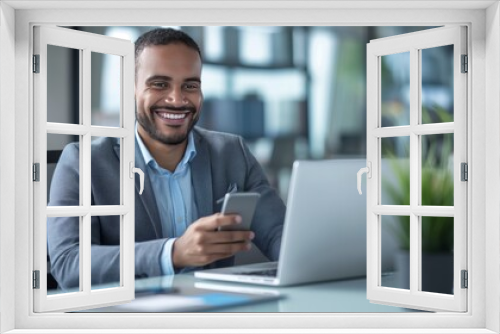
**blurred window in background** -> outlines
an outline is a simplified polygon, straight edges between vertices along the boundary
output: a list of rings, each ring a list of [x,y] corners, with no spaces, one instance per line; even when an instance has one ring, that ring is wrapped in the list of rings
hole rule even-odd
[[[205,48],[203,57],[212,61],[221,61],[224,56],[224,38],[223,34],[224,30],[224,27],[218,26],[208,26],[204,28],[204,44]]]
[[[260,65],[267,66],[273,63],[273,58],[277,58],[272,49],[274,41],[279,42],[280,40],[280,30],[285,29],[281,27],[253,27],[238,27],[238,32],[240,43],[239,47],[240,49],[240,63],[246,65]]]

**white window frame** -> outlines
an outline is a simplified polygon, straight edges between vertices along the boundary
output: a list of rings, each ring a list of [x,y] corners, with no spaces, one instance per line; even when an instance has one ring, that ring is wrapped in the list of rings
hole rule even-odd
[[[92,308],[107,304],[116,304],[128,302],[134,299],[135,293],[134,271],[135,227],[135,185],[133,172],[135,144],[135,126],[133,89],[135,68],[133,42],[125,40],[46,25],[34,26],[34,53],[39,56],[39,72],[33,74],[34,91],[33,98],[34,162],[39,164],[39,181],[33,184],[34,270],[39,271],[39,288],[34,290],[34,312],[67,311]],[[80,223],[79,278],[79,287],[74,291],[52,295],[47,295],[47,217],[79,216]],[[79,120],[78,124],[56,123],[48,122],[47,102],[48,98],[48,45],[78,50],[80,63],[80,81],[76,83],[80,93]],[[78,206],[65,207],[47,206],[47,134],[66,134],[79,136],[79,167],[80,175],[79,194],[80,202]],[[91,290],[91,216],[104,216],[115,215],[120,216],[120,279],[119,286],[105,289]],[[92,52],[119,56],[120,66],[120,95],[120,124],[116,127],[95,126],[91,124],[91,56]],[[116,205],[91,205],[91,142],[92,136],[119,138],[120,142],[120,169],[116,171],[120,176],[120,203]]]
[[[462,162],[467,164],[467,133],[466,129],[467,93],[467,73],[461,73],[461,55],[467,55],[466,27],[459,25],[435,28],[417,32],[373,40],[367,45],[367,162],[371,169],[372,177],[367,179],[367,233],[368,239],[367,294],[370,301],[377,303],[396,305],[406,305],[425,310],[458,311],[462,312],[466,310],[467,290],[461,287],[461,270],[467,270],[466,226],[467,202],[467,182],[462,182],[460,170]],[[423,216],[442,216],[453,217],[454,234],[453,267],[453,294],[441,294],[422,291],[422,259],[421,220]],[[454,49],[452,60],[453,76],[454,121],[449,123],[423,124],[421,120],[422,50],[451,44]],[[445,207],[437,206],[422,206],[421,201],[421,173],[422,169],[421,152],[421,136],[423,135],[453,133],[453,158],[454,205]],[[410,224],[410,258],[409,289],[385,288],[381,283],[382,271],[381,251],[383,247],[381,233],[382,216],[401,215],[409,216]],[[382,89],[381,72],[382,57],[408,52],[410,60],[408,69],[410,73],[409,93],[410,97],[409,116],[409,125],[381,127],[381,93]],[[410,205],[382,205],[382,155],[381,140],[385,138],[409,138]]]
[[[94,333],[136,329],[143,334],[147,328],[173,332],[178,328],[191,328],[193,332],[201,332],[209,328],[233,332],[238,328],[265,328],[292,332],[294,327],[319,332],[339,333],[348,330],[352,333],[434,333],[439,332],[500,333],[500,299],[500,232],[499,228],[500,150],[499,119],[500,99],[500,13],[497,1],[390,1],[263,1],[201,2],[180,1],[150,2],[95,2],[7,1],[0,2],[0,161],[0,313],[0,332],[37,333],[37,329],[50,328],[50,332],[76,332],[82,328]],[[189,314],[33,314],[31,282],[32,255],[32,204],[29,199],[32,185],[29,176],[31,172],[32,113],[28,97],[32,95],[29,71],[31,67],[31,32],[33,24],[89,25],[164,25],[166,20],[172,25],[242,25],[253,24],[272,25],[434,25],[463,24],[468,26],[470,46],[469,113],[468,117],[470,176],[468,196],[471,200],[468,209],[469,233],[468,251],[470,255],[468,264],[469,272],[468,313],[404,314]],[[136,10],[139,5],[150,10]],[[128,5],[132,9],[121,9]]]

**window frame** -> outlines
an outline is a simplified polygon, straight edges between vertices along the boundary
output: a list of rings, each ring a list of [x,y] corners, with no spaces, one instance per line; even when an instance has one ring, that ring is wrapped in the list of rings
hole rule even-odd
[[[367,276],[367,293],[370,300],[375,303],[394,305],[412,305],[416,308],[426,310],[445,310],[462,312],[467,309],[467,291],[461,287],[460,270],[467,270],[466,228],[467,224],[467,182],[462,182],[460,175],[460,162],[467,163],[467,133],[466,128],[467,74],[461,72],[461,55],[467,54],[466,27],[452,25],[402,35],[372,40],[367,47],[367,162],[372,165],[371,176],[367,181],[367,231],[369,252]],[[419,236],[423,217],[429,217],[441,215],[453,218],[453,294],[429,293],[422,289],[422,236]],[[454,49],[452,58],[453,86],[453,121],[448,123],[437,123],[423,124],[422,119],[422,51],[440,47],[451,44]],[[445,207],[422,205],[421,192],[423,136],[429,134],[434,135],[447,133],[453,134],[453,191],[454,205]],[[381,285],[381,251],[383,244],[381,233],[383,217],[399,215],[408,216],[410,221],[410,254],[409,288],[390,288]],[[381,96],[382,86],[382,56],[409,53],[409,125],[382,126]],[[387,205],[382,202],[383,185],[382,158],[382,138],[402,139],[407,137],[409,142],[408,153],[410,180],[410,205]]]
[[[434,332],[468,328],[467,332],[488,333],[500,331],[499,310],[500,270],[499,266],[500,248],[498,224],[500,195],[496,193],[500,187],[500,137],[498,133],[500,100],[498,96],[500,75],[500,23],[498,1],[449,3],[445,1],[423,2],[418,9],[389,9],[393,5],[383,1],[370,2],[370,9],[364,8],[366,3],[334,1],[330,5],[320,2],[295,1],[291,6],[279,1],[238,2],[221,11],[218,2],[208,1],[193,10],[189,1],[168,3],[160,10],[115,9],[107,11],[97,7],[113,8],[121,5],[105,1],[68,4],[47,1],[25,2],[8,1],[1,3],[0,50],[0,65],[3,73],[0,83],[0,147],[2,166],[0,173],[0,220],[0,273],[0,331],[29,329],[32,334],[36,328],[46,328],[71,330],[85,328],[110,332],[114,328],[137,328],[137,322],[162,330],[166,323],[173,328],[187,327],[201,333],[204,328],[257,328],[255,324],[276,329],[300,327],[319,330],[327,328],[333,333],[354,326],[361,332],[375,332],[381,328],[396,328],[398,333],[414,331],[409,326],[418,328],[421,333],[431,332],[427,328],[435,328]],[[468,131],[471,135],[468,144],[469,158],[469,186],[468,235],[469,266],[468,312],[464,314],[443,313],[435,314],[305,314],[242,315],[202,314],[195,317],[191,314],[106,315],[72,314],[49,314],[39,315],[33,313],[31,282],[32,255],[32,204],[29,196],[32,186],[30,179],[32,148],[32,106],[25,97],[32,95],[30,73],[32,36],[30,32],[34,24],[89,25],[103,25],[104,14],[107,25],[159,25],[167,18],[173,18],[183,25],[265,24],[271,22],[277,25],[397,25],[401,22],[410,25],[466,24],[470,30],[469,99]],[[64,9],[50,6],[71,6]],[[156,3],[148,6],[162,6]],[[451,8],[460,5],[461,9]]]
[[[134,47],[131,41],[46,25],[34,26],[34,53],[40,55],[39,73],[33,74],[32,78],[34,83],[33,110],[34,162],[39,163],[40,181],[33,184],[34,218],[34,269],[40,272],[39,289],[34,290],[34,308],[36,312],[87,309],[95,305],[124,303],[133,300],[135,295],[134,273],[135,187],[132,170],[134,162],[135,131],[134,103],[132,86],[134,81]],[[69,217],[68,211],[80,219],[79,286],[77,291],[49,296],[47,289],[47,224],[43,223],[50,217]],[[47,84],[49,72],[48,45],[79,51],[80,76],[77,85],[81,100],[79,104],[79,119],[77,124],[48,122],[47,98],[49,100]],[[80,203],[77,207],[47,206],[47,139],[48,134],[67,134],[79,136],[79,164],[79,193]],[[119,286],[108,289],[96,290],[92,289],[91,276],[91,216],[113,215],[120,216],[120,277]],[[120,58],[120,76],[119,125],[115,127],[94,125],[91,121],[91,82],[90,78],[92,53],[109,54]],[[118,138],[121,143],[119,172],[120,176],[120,203],[116,205],[91,205],[91,142],[93,136]]]

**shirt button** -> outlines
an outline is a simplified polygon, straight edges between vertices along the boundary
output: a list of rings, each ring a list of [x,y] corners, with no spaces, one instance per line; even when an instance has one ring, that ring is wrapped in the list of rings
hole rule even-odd
[[[179,224],[183,222],[183,221],[182,217],[177,217],[177,223]]]

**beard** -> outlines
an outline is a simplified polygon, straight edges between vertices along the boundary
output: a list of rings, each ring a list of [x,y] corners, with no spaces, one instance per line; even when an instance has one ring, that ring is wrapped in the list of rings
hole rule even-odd
[[[180,133],[169,135],[164,134],[158,129],[154,119],[150,118],[146,113],[138,113],[136,110],[136,118],[138,122],[151,138],[160,142],[166,145],[179,145],[187,140],[188,135],[199,120],[199,112],[197,113],[195,107],[191,107],[177,108],[173,107],[168,109],[170,109],[173,111],[188,111],[192,113],[193,117],[185,133]],[[151,114],[153,114],[155,109],[153,106],[151,109]]]

